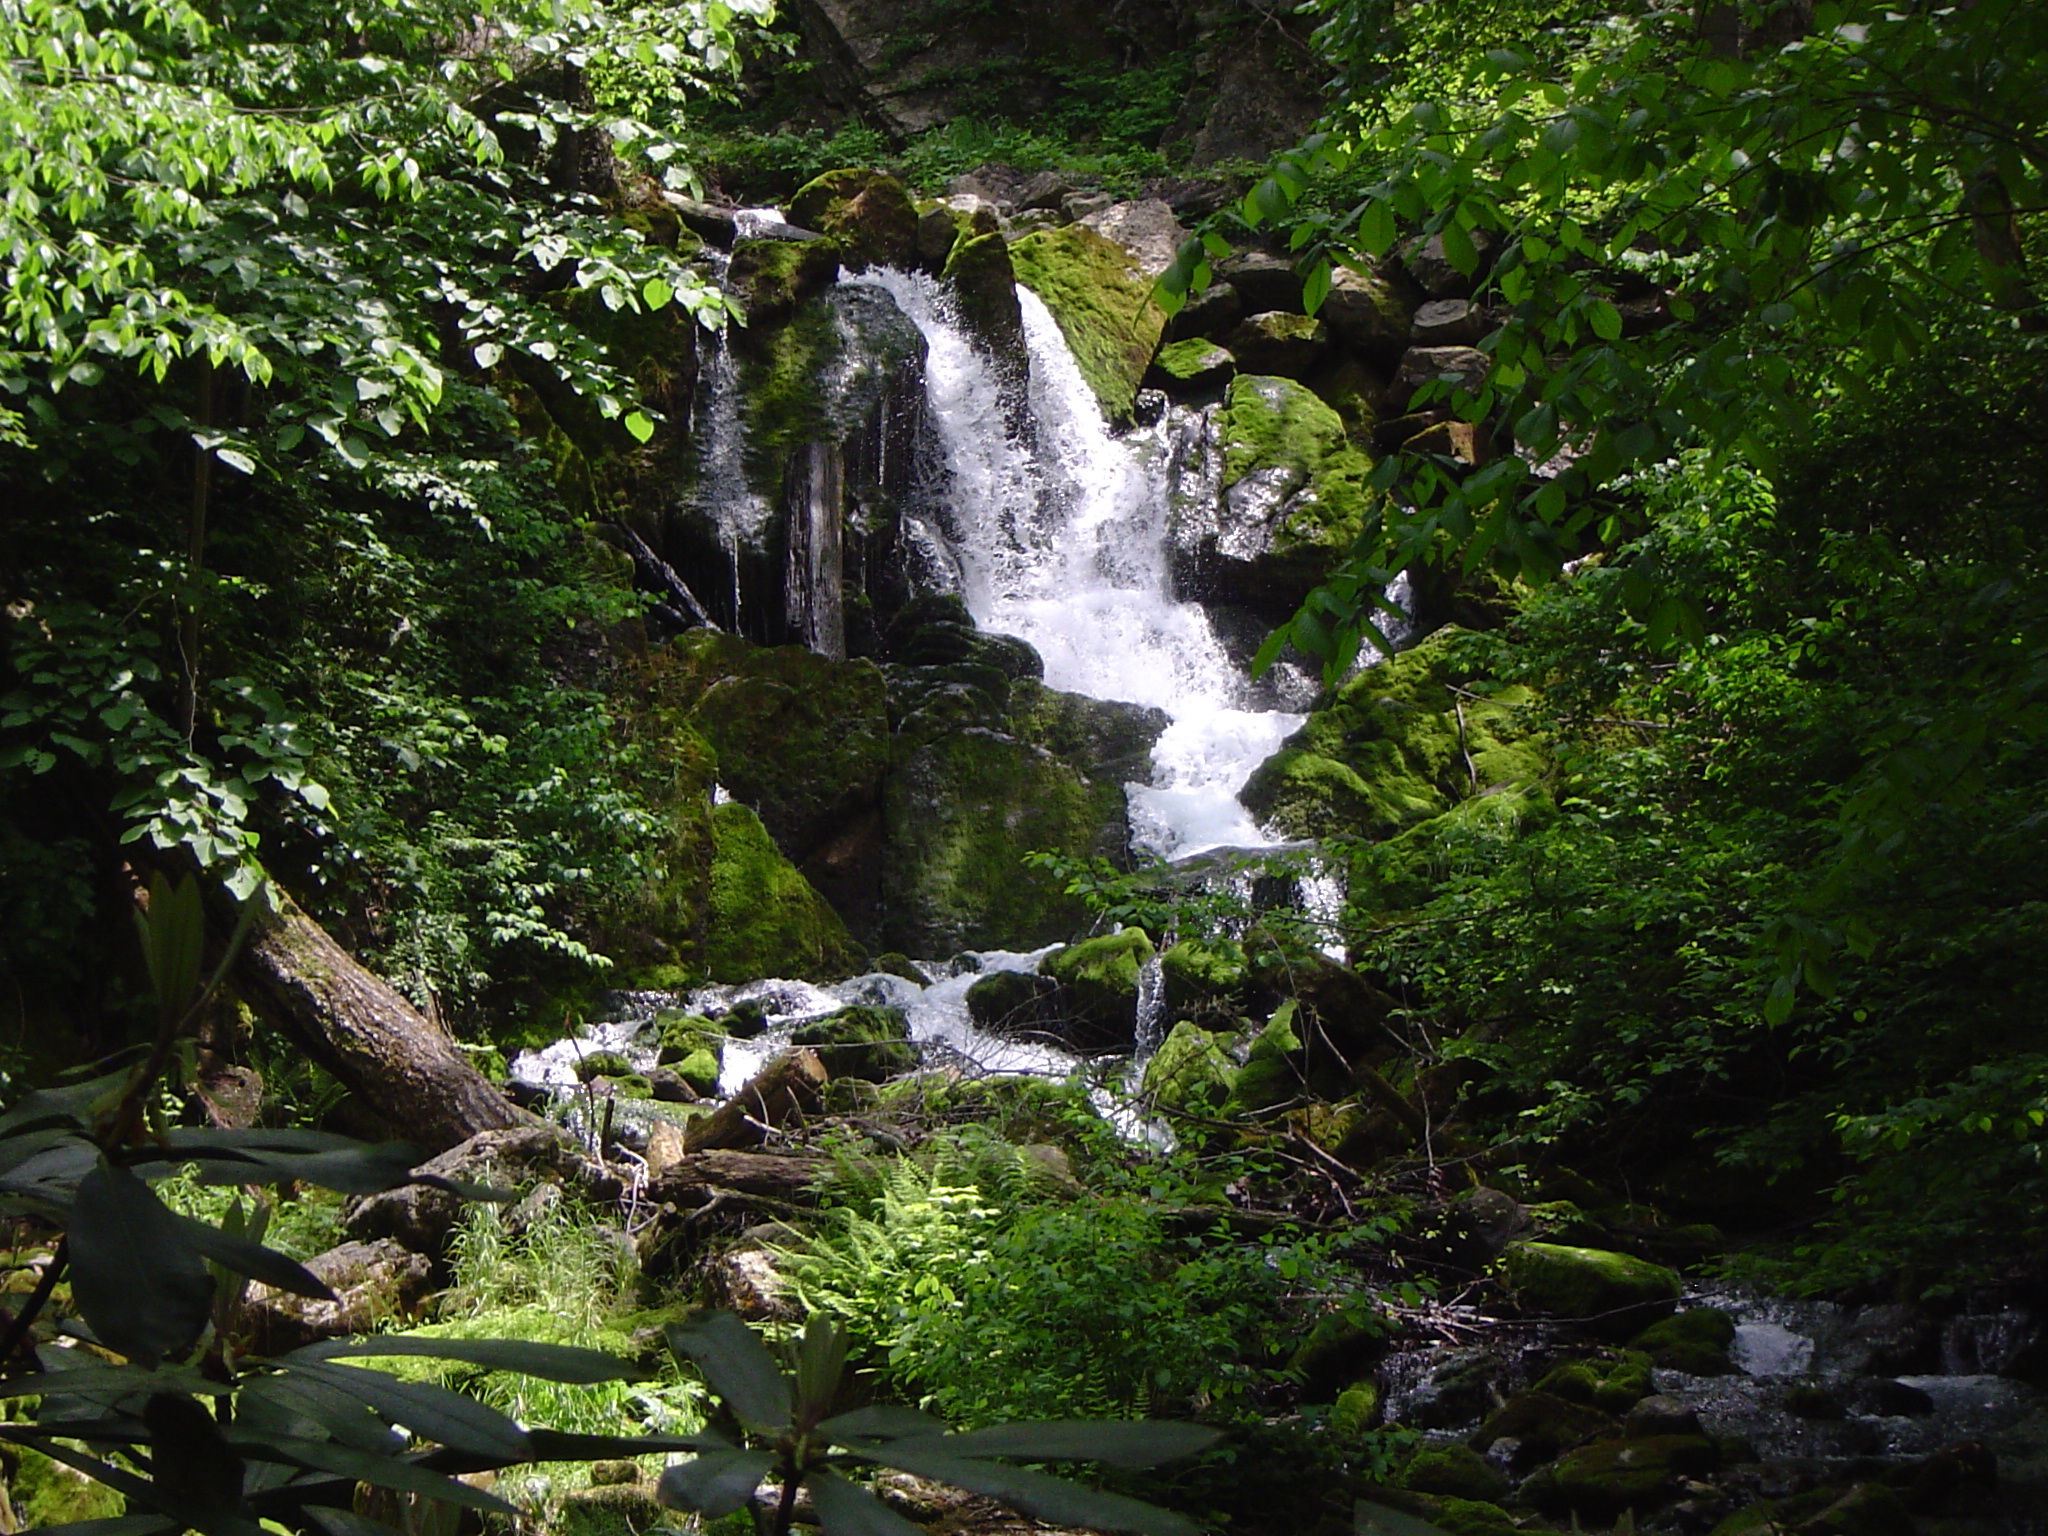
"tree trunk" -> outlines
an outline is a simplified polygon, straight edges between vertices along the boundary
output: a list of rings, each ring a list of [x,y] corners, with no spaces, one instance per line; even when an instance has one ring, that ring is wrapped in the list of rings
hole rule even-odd
[[[504,1098],[403,996],[352,958],[281,891],[278,912],[258,915],[235,963],[234,982],[251,1007],[344,1084],[361,1105],[428,1154],[438,1153],[480,1132],[530,1123],[530,1118]]]

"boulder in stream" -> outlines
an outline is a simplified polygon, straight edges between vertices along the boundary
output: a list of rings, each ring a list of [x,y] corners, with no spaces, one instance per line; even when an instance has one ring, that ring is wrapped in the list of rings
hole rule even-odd
[[[1597,1332],[1623,1337],[1639,1331],[1644,1321],[1670,1315],[1682,1291],[1676,1272],[1626,1254],[1545,1243],[1523,1242],[1510,1246],[1503,1258],[1505,1274],[1525,1308],[1545,1315],[1585,1322]]]
[[[858,271],[877,265],[907,269],[915,265],[919,250],[919,215],[904,186],[886,173],[866,169],[851,168],[827,171],[798,189],[787,209],[791,223],[820,231],[833,240],[845,262]]]
[[[1116,933],[1087,938],[1049,955],[1040,965],[1040,972],[1061,985],[1065,1009],[1080,1027],[1074,1043],[1084,1048],[1128,1048],[1134,1040],[1141,971],[1155,953],[1150,937],[1141,929],[1129,926]]]
[[[1152,281],[1124,247],[1084,224],[1076,224],[1028,234],[1010,246],[1009,254],[1017,280],[1043,300],[1066,339],[1076,363],[1107,418],[1114,422],[1129,421],[1137,390],[1159,341],[1166,317],[1151,298]]]

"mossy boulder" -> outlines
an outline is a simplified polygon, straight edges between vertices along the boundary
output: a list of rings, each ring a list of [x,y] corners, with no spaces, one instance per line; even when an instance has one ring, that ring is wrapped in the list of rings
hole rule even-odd
[[[624,1057],[613,1051],[591,1051],[579,1057],[576,1063],[576,1075],[580,1083],[589,1083],[596,1079],[606,1077],[625,1077],[631,1075],[634,1069]]]
[[[1322,321],[1300,314],[1276,311],[1250,315],[1231,332],[1225,343],[1244,373],[1282,377],[1299,380],[1314,371],[1327,349],[1330,334]]]
[[[1696,1375],[1726,1375],[1735,1372],[1729,1353],[1736,1334],[1734,1319],[1715,1308],[1693,1307],[1651,1325],[1631,1340],[1631,1348],[1642,1352],[1657,1366]]]
[[[1592,1358],[1566,1362],[1552,1369],[1536,1382],[1536,1389],[1613,1414],[1623,1413],[1653,1390],[1650,1355],[1632,1349],[1612,1358]]]
[[[1524,1481],[1521,1496],[1547,1515],[1607,1523],[1630,1511],[1650,1511],[1669,1500],[1681,1479],[1711,1474],[1720,1466],[1720,1452],[1712,1440],[1697,1436],[1664,1436],[1641,1439],[1600,1441],[1568,1454]]]
[[[1053,873],[1022,865],[1025,853],[1040,849],[1087,856],[1121,851],[1123,794],[1120,784],[1094,782],[1050,753],[995,730],[974,726],[951,731],[903,751],[884,788],[883,937],[888,947],[919,954],[946,954],[974,948],[1035,946],[1062,939],[1086,923],[1085,910]]]
[[[1097,699],[1048,687],[1034,677],[1018,676],[1011,685],[1009,707],[1010,730],[1021,741],[1047,750],[1097,782],[1146,781],[1150,776],[1152,750],[1171,720],[1162,710],[1125,701]]]
[[[1377,1425],[1382,1399],[1382,1393],[1377,1381],[1367,1378],[1356,1382],[1339,1393],[1328,1417],[1329,1429],[1341,1443],[1355,1443],[1369,1433]]]
[[[960,318],[972,335],[1001,360],[1022,363],[1024,342],[1022,313],[1016,290],[1017,281],[1008,243],[999,232],[973,233],[963,231],[945,260],[942,277],[950,285]]]
[[[1383,363],[1396,363],[1410,344],[1415,306],[1397,284],[1379,271],[1361,271],[1342,266],[1333,269],[1330,289],[1318,313],[1338,339]]]
[[[744,239],[736,242],[727,274],[728,285],[740,296],[751,324],[761,327],[792,313],[801,301],[830,287],[839,275],[839,257],[831,242],[820,240]]]
[[[1471,1439],[1473,1449],[1484,1452],[1500,1440],[1516,1441],[1516,1465],[1522,1469],[1537,1465],[1575,1447],[1616,1434],[1618,1426],[1613,1418],[1587,1404],[1540,1388],[1517,1393],[1489,1415]]]
[[[835,662],[798,646],[762,647],[730,635],[699,629],[678,638],[672,647],[674,663],[663,683],[668,697],[717,752],[719,780],[733,797],[754,808],[778,846],[790,858],[800,862],[851,819],[878,804],[890,749],[886,693],[880,668],[866,660]]]
[[[1251,970],[1241,951],[1192,940],[1180,940],[1160,954],[1167,1008],[1182,1016],[1192,1010],[1220,1010],[1236,999],[1250,982]]]
[[[1127,927],[1116,933],[1087,938],[1045,957],[1039,971],[1060,985],[1067,1010],[1090,1026],[1090,1035],[1128,1045],[1134,1037],[1141,970],[1156,952],[1150,938],[1142,929]]]
[[[1255,815],[1288,837],[1313,838],[1346,833],[1383,841],[1474,801],[1499,801],[1497,807],[1477,806],[1466,815],[1517,815],[1538,799],[1549,762],[1518,713],[1535,698],[1521,686],[1492,687],[1456,658],[1457,630],[1442,630],[1417,646],[1366,669],[1348,683],[1252,775],[1239,798]],[[1424,860],[1429,849],[1418,843],[1413,856]]]
[[[966,1002],[970,1018],[977,1027],[997,1034],[1050,1030],[1058,1019],[1054,1000],[1058,983],[1034,973],[1015,971],[992,971],[977,978],[967,989]]]
[[[1157,347],[1166,318],[1151,297],[1152,281],[1123,246],[1082,223],[1031,233],[1008,247],[1016,280],[1039,296],[1058,324],[1084,378],[1111,422],[1129,420],[1135,395]]]
[[[849,168],[829,171],[800,187],[786,210],[791,223],[830,236],[846,263],[859,271],[877,265],[909,269],[917,263],[919,213],[903,185],[880,171]]]
[[[1297,1005],[1290,999],[1282,1003],[1249,1044],[1243,1065],[1236,1071],[1228,1107],[1234,1112],[1254,1112],[1272,1107],[1300,1094],[1304,1082],[1297,1057],[1303,1045],[1293,1026]]]
[[[849,1077],[877,1083],[916,1069],[921,1057],[911,1040],[905,1015],[901,1008],[855,1005],[803,1024],[792,1032],[792,1044],[814,1048],[832,1077]]]
[[[1146,1101],[1167,1112],[1211,1116],[1221,1111],[1229,1097],[1236,1069],[1221,1039],[1190,1021],[1177,1022],[1146,1063],[1141,1087]]]
[[[1520,1536],[1520,1528],[1512,1517],[1495,1502],[1445,1496],[1441,1501],[1434,1523],[1449,1536]]]
[[[712,810],[714,847],[709,908],[700,954],[705,971],[712,981],[730,983],[771,976],[824,980],[845,978],[865,970],[865,954],[851,938],[836,913],[777,848],[757,815],[745,805],[726,803]]]
[[[1300,1378],[1305,1402],[1331,1401],[1350,1383],[1356,1382],[1374,1367],[1386,1350],[1387,1341],[1384,1333],[1334,1314],[1319,1319],[1288,1360],[1288,1369]]]
[[[1547,1315],[1586,1322],[1601,1332],[1626,1337],[1638,1332],[1647,1322],[1671,1315],[1682,1290],[1678,1275],[1669,1269],[1629,1255],[1602,1250],[1523,1241],[1509,1247],[1503,1259],[1505,1274],[1524,1307]]]
[[[1510,1480],[1501,1469],[1461,1443],[1426,1446],[1414,1454],[1397,1475],[1400,1486],[1414,1492],[1492,1503],[1509,1492]]]
[[[1238,372],[1238,361],[1223,345],[1200,338],[1191,338],[1166,344],[1154,359],[1144,382],[1178,396],[1201,394],[1225,386]]]
[[[1242,373],[1231,381],[1215,419],[1220,498],[1214,502],[1189,502],[1177,510],[1174,531],[1176,576],[1183,586],[1209,600],[1243,604],[1264,615],[1289,616],[1304,596],[1324,579],[1362,527],[1375,494],[1366,487],[1372,461],[1351,440],[1339,415],[1303,383],[1270,375]]]

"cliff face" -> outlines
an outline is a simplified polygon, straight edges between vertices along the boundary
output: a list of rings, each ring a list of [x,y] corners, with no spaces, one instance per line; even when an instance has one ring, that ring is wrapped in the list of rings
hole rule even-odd
[[[1306,47],[1308,25],[1289,2],[1261,8],[1243,0],[1116,0],[1106,5],[1085,0],[1050,0],[1018,7],[965,0],[796,0],[790,9],[799,24],[818,105],[834,119],[858,118],[900,134],[915,133],[973,111],[1024,119],[1049,109],[1075,71],[1159,69],[1181,64],[1181,105],[1165,139],[1186,146],[1194,164],[1264,156],[1305,133],[1321,106],[1314,90],[1324,76]]]

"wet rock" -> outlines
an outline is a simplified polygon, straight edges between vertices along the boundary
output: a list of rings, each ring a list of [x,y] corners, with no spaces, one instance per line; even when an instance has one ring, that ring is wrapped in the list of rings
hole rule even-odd
[[[1651,1362],[1647,1355],[1631,1350],[1615,1358],[1593,1358],[1570,1361],[1555,1367],[1537,1382],[1537,1389],[1611,1413],[1621,1413],[1652,1391]]]
[[[1896,1493],[1882,1483],[1868,1482],[1853,1488],[1837,1501],[1799,1525],[1800,1536],[1914,1536],[1916,1528],[1912,1514]]]
[[[905,1014],[899,1007],[851,1006],[799,1026],[791,1035],[791,1044],[813,1048],[833,1078],[849,1077],[877,1083],[916,1069],[920,1055],[911,1041]]]
[[[919,214],[902,184],[884,173],[865,169],[843,169],[825,172],[798,190],[786,210],[791,223],[820,231],[834,241],[847,265],[859,270],[878,265],[905,268],[915,265],[919,248]]]
[[[1861,1307],[1849,1318],[1844,1348],[1848,1366],[1860,1373],[1904,1375],[1935,1373],[1941,1369],[1941,1342],[1939,1325],[1921,1309],[1905,1302]]]
[[[1231,332],[1225,343],[1244,372],[1301,380],[1316,369],[1328,345],[1328,330],[1320,320],[1280,310],[1252,314]]]
[[[1443,382],[1474,397],[1482,390],[1491,361],[1486,354],[1472,347],[1441,346],[1437,347],[1412,347],[1403,355],[1389,391],[1389,401],[1398,408],[1411,404],[1416,393],[1426,385]]]
[[[1427,1363],[1423,1375],[1406,1397],[1400,1411],[1400,1420],[1420,1429],[1446,1429],[1475,1422],[1496,1405],[1495,1385],[1503,1371],[1502,1361],[1491,1351],[1479,1348],[1457,1348],[1440,1352]]]
[[[1642,1398],[1627,1410],[1623,1427],[1625,1438],[1638,1439],[1671,1435],[1700,1436],[1703,1431],[1697,1410],[1682,1399],[1663,1395],[1651,1395]]]
[[[658,1067],[646,1075],[651,1088],[651,1096],[658,1101],[668,1103],[695,1103],[702,1097],[702,1092],[681,1074],[668,1068]]]
[[[375,1331],[392,1321],[412,1321],[434,1286],[431,1260],[387,1237],[365,1242],[351,1241],[309,1260],[305,1267],[335,1293],[332,1300],[304,1297],[252,1281],[243,1298],[241,1322],[253,1351],[274,1356],[323,1339]]]
[[[1186,1020],[1176,1023],[1146,1063],[1141,1086],[1145,1100],[1164,1112],[1210,1117],[1219,1115],[1228,1101],[1237,1067],[1225,1048],[1222,1037]]]
[[[1111,422],[1128,420],[1135,393],[1157,347],[1166,317],[1151,298],[1152,280],[1125,248],[1087,225],[1077,224],[1028,234],[1010,245],[1009,254],[1017,280],[1038,295],[1056,320],[1082,374]]]
[[[1919,1417],[1934,1414],[1935,1404],[1931,1395],[1922,1389],[1898,1380],[1886,1380],[1878,1383],[1875,1393],[1874,1407],[1880,1415]]]
[[[1183,396],[1207,393],[1226,385],[1237,372],[1237,361],[1230,351],[1216,343],[1197,338],[1170,343],[1162,348],[1147,374],[1147,380],[1170,394]]]
[[[1148,935],[1140,928],[1128,927],[1117,933],[1085,939],[1051,954],[1040,963],[1040,973],[1061,985],[1063,1003],[1071,1015],[1087,1026],[1081,1043],[1108,1048],[1129,1044],[1134,1038],[1140,971],[1156,952]]]
[[[1013,971],[992,971],[978,978],[965,993],[969,1015],[976,1027],[993,1033],[1012,1034],[1050,1029],[1058,1021],[1054,999],[1058,983],[1034,973]]]
[[[1678,1276],[1668,1269],[1628,1255],[1602,1250],[1525,1242],[1511,1246],[1503,1258],[1507,1276],[1523,1306],[1543,1314],[1586,1322],[1602,1333],[1625,1337],[1640,1330],[1646,1320],[1670,1315],[1682,1291]]]
[[[1398,285],[1378,272],[1363,272],[1342,265],[1333,269],[1330,289],[1317,313],[1338,339],[1384,366],[1394,366],[1413,341],[1412,332],[1414,309]]]
[[[741,296],[751,322],[760,326],[792,313],[801,301],[830,287],[839,273],[839,257],[832,243],[819,237],[806,240],[746,239],[736,240],[726,282]]]
[[[1440,1214],[1432,1242],[1447,1262],[1471,1271],[1481,1270],[1502,1254],[1511,1241],[1528,1227],[1528,1219],[1518,1201],[1500,1191],[1481,1186],[1465,1192]]]
[[[916,246],[917,264],[926,271],[937,272],[943,269],[960,233],[960,223],[953,209],[942,204],[932,206],[919,213],[916,228]]]
[[[999,232],[966,235],[953,245],[943,264],[943,276],[951,286],[961,319],[968,329],[999,361],[1017,370],[1025,366],[1022,314],[1016,291],[1016,275],[1008,243]]]
[[[1482,1502],[1496,1501],[1508,1492],[1511,1479],[1499,1468],[1462,1444],[1453,1443],[1425,1447],[1412,1456],[1396,1477],[1400,1485],[1410,1491]]]
[[[1470,1441],[1473,1448],[1482,1453],[1507,1442],[1515,1443],[1510,1463],[1520,1471],[1547,1461],[1568,1450],[1615,1434],[1616,1420],[1584,1403],[1576,1402],[1547,1390],[1536,1389],[1518,1393],[1490,1414]]]
[[[1101,700],[1048,688],[1037,682],[1020,678],[1011,689],[1010,728],[1019,741],[1045,749],[1098,783],[1121,783],[1131,780],[1144,781],[1149,777],[1152,750],[1170,722],[1163,710],[1116,700]]]
[[[1714,1308],[1694,1307],[1650,1326],[1631,1340],[1631,1347],[1646,1353],[1657,1366],[1696,1375],[1728,1375],[1735,1371],[1728,1352],[1736,1337],[1734,1319]]]
[[[776,846],[753,809],[733,801],[713,807],[713,849],[710,896],[699,954],[705,975],[714,982],[735,983],[770,974],[833,981],[865,971],[867,958],[835,911]]]
[[[601,1186],[596,1172],[565,1132],[554,1126],[536,1125],[481,1133],[421,1165],[415,1172],[458,1183],[505,1188],[552,1176],[596,1192]],[[388,1238],[432,1260],[438,1260],[466,1201],[451,1189],[425,1184],[412,1184],[361,1198],[344,1216],[343,1229],[360,1244]]]
[[[1675,1496],[1682,1480],[1713,1473],[1720,1466],[1720,1454],[1713,1441],[1701,1437],[1679,1435],[1630,1440],[1601,1441],[1574,1451],[1527,1479],[1520,1494],[1542,1512],[1555,1517],[1570,1515],[1588,1521],[1609,1522],[1628,1511],[1648,1512]]]
[[[1840,1421],[1849,1417],[1845,1406],[1829,1389],[1813,1384],[1797,1384],[1786,1389],[1783,1400],[1786,1410],[1796,1417],[1809,1420]]]

